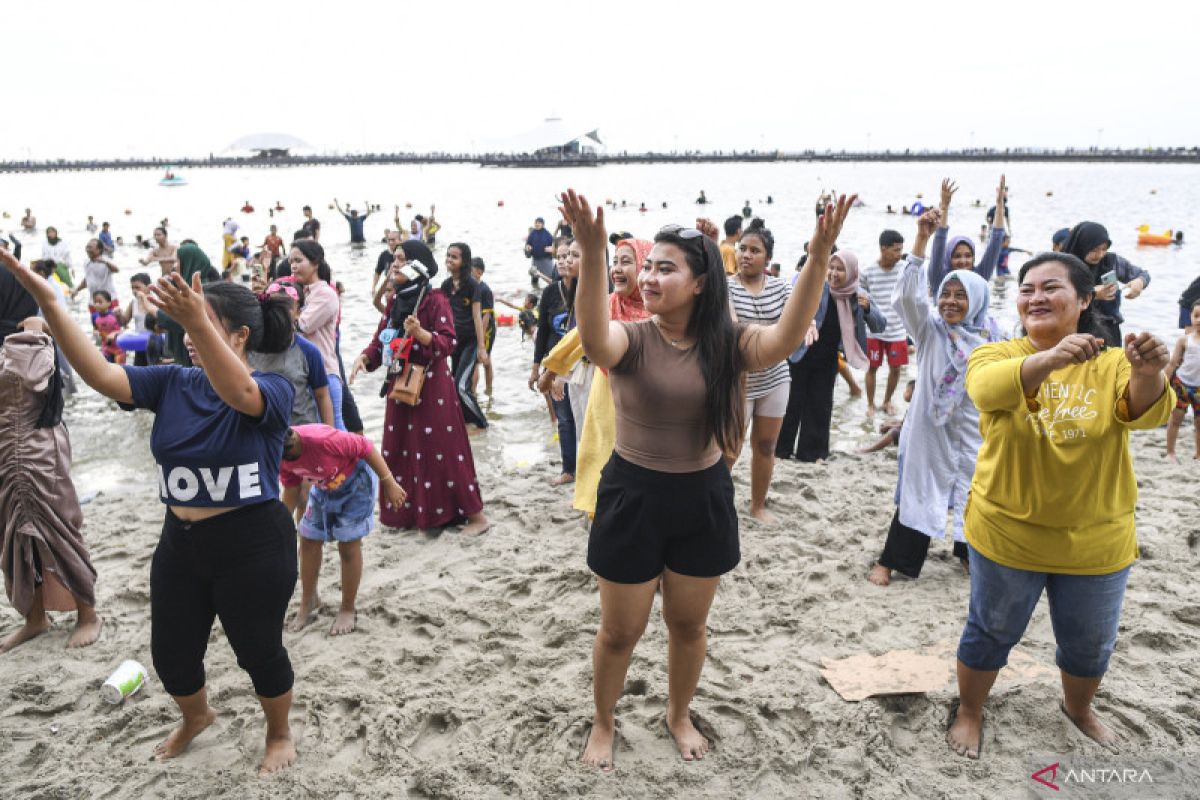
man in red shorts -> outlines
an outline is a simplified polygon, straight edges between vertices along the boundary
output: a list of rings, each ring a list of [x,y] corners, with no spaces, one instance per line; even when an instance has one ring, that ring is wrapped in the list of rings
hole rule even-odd
[[[900,273],[898,265],[903,255],[904,236],[893,230],[884,230],[879,237],[880,254],[878,260],[866,267],[860,280],[862,288],[868,292],[872,304],[881,311],[887,321],[887,327],[880,334],[868,335],[867,342],[868,369],[865,380],[869,417],[875,413],[876,375],[885,358],[888,364],[888,377],[881,410],[891,417],[897,413],[892,398],[897,388],[903,368],[908,362],[908,349],[906,332],[898,314],[893,307],[891,297]]]

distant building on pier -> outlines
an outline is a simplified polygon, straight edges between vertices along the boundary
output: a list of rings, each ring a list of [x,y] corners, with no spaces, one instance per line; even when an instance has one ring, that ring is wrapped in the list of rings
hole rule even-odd
[[[305,141],[291,135],[276,133],[258,133],[242,137],[231,144],[222,152],[223,156],[263,159],[284,159],[300,155],[309,155],[315,153],[315,149]]]

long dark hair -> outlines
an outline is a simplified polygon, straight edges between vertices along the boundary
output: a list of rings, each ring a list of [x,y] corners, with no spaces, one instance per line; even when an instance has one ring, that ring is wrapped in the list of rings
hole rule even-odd
[[[698,357],[706,388],[705,438],[712,437],[723,452],[731,452],[741,443],[744,429],[744,389],[741,377],[743,362],[738,343],[741,327],[734,324],[730,316],[727,282],[719,247],[706,236],[684,239],[678,232],[660,231],[654,238],[655,243],[673,244],[682,250],[692,273],[702,284],[701,293],[696,297],[686,333],[695,339]]]
[[[1038,255],[1023,264],[1018,273],[1018,285],[1023,282],[1026,275],[1030,270],[1048,263],[1056,263],[1062,265],[1067,271],[1068,279],[1079,297],[1089,300],[1089,305],[1080,313],[1076,333],[1085,333],[1103,337],[1103,332],[1097,324],[1093,310],[1094,291],[1094,280],[1091,267],[1081,259],[1068,253],[1060,252],[1046,252]]]
[[[279,353],[288,349],[293,342],[292,300],[284,292],[273,294],[261,301],[250,289],[242,285],[228,282],[216,282],[204,284],[204,296],[227,332],[233,333],[242,327],[247,327],[250,332],[246,347],[247,351],[266,353]]]
[[[453,242],[447,246],[447,255],[450,248],[454,248],[458,250],[460,255],[460,276],[464,275],[471,278],[472,260],[472,252],[470,246],[464,242]]]
[[[325,258],[324,248],[316,240],[310,239],[301,239],[292,242],[291,247],[297,249],[311,262],[317,265],[317,273],[319,279],[328,283],[332,282],[331,269]]]

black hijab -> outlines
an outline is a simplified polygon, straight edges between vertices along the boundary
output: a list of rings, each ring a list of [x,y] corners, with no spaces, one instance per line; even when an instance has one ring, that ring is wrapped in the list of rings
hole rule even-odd
[[[406,318],[416,312],[418,301],[438,271],[438,265],[430,249],[425,243],[415,240],[401,242],[401,247],[407,261],[415,261],[421,264],[427,274],[407,282],[400,287],[395,295],[389,320],[389,327],[400,328]]]
[[[1077,257],[1089,267],[1097,277],[1105,272],[1110,271],[1106,264],[1113,256],[1108,253],[1095,265],[1087,263],[1086,256],[1092,250],[1101,245],[1112,246],[1107,229],[1099,223],[1086,221],[1078,224],[1072,229],[1062,251]]]
[[[38,314],[38,306],[32,295],[19,283],[14,275],[5,268],[0,267],[0,343],[9,335],[17,332],[17,325],[25,319]]]

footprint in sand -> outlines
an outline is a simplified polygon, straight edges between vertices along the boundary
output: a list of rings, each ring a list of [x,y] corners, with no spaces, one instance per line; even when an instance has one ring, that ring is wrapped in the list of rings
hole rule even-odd
[[[1178,620],[1186,624],[1200,627],[1200,606],[1187,606],[1174,610],[1172,613]]]
[[[409,748],[417,758],[427,759],[445,753],[452,745],[456,734],[461,724],[453,714],[445,713],[436,713],[428,716],[424,721],[419,732]]]

